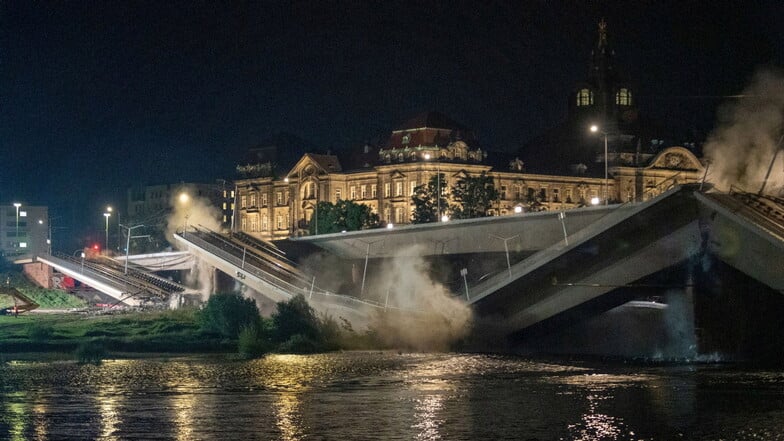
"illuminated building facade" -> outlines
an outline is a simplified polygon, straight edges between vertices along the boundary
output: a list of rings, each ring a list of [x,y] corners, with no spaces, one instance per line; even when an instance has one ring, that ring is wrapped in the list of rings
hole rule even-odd
[[[528,210],[566,210],[592,203],[622,203],[646,200],[677,184],[699,182],[705,169],[696,155],[693,144],[662,135],[667,132],[639,114],[634,86],[624,79],[614,62],[614,53],[609,47],[605,22],[600,22],[598,31],[599,37],[590,58],[588,78],[569,93],[569,115],[558,127],[537,138],[513,155],[484,150],[468,128],[435,111],[421,114],[391,132],[386,143],[379,147],[366,145],[362,150],[341,155],[305,153],[288,168],[269,149],[257,162],[237,167],[247,175],[236,181],[235,229],[266,239],[278,239],[305,234],[319,201],[335,202],[345,199],[368,205],[385,223],[410,224],[414,207],[411,197],[416,186],[426,183],[439,172],[445,176],[446,186],[440,190],[449,197],[451,188],[461,177],[479,175],[484,172],[491,176],[500,196],[489,214],[502,216]],[[595,134],[589,132],[592,125],[598,126]]]
[[[15,263],[28,263],[33,261],[34,256],[43,253],[48,253],[49,247],[50,233],[48,211],[48,207],[42,206],[28,206],[22,203],[6,205],[0,206],[0,254],[5,260]]]

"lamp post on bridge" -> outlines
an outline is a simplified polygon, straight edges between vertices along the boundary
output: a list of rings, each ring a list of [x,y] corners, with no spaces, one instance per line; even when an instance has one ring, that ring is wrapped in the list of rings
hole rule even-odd
[[[129,250],[131,235],[132,230],[141,227],[145,227],[143,226],[145,225],[141,224],[140,225],[130,226],[125,226],[128,230],[126,241],[126,257],[125,261],[124,274],[127,275],[128,271]]]
[[[590,131],[595,133],[598,132],[602,133],[604,140],[604,179],[603,192],[604,204],[607,205],[608,203],[608,145],[608,132],[605,130],[601,130],[598,125],[593,125],[590,127]]]

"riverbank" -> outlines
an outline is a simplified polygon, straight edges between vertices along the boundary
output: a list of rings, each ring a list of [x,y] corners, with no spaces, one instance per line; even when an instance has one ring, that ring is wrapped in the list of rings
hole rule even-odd
[[[172,311],[136,312],[119,315],[91,315],[87,313],[24,314],[17,316],[0,316],[0,357],[6,360],[31,357],[23,354],[45,353],[55,359],[72,358],[76,350],[87,345],[99,345],[108,353],[197,353],[236,352],[236,342],[202,330],[197,323],[197,310],[186,310]]]

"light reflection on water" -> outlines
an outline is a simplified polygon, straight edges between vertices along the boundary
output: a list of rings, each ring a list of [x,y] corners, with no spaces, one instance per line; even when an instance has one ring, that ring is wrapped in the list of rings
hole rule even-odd
[[[781,439],[784,432],[784,372],[749,370],[716,366],[685,366],[663,367],[548,363],[512,357],[448,354],[399,354],[387,352],[349,352],[308,356],[275,355],[252,361],[234,361],[211,357],[186,357],[171,359],[111,360],[97,366],[61,362],[53,363],[20,362],[0,364],[0,439],[87,439],[118,440],[138,438],[192,440],[267,439],[295,440],[312,439],[413,439],[422,440],[533,439],[623,440],[632,439]]]

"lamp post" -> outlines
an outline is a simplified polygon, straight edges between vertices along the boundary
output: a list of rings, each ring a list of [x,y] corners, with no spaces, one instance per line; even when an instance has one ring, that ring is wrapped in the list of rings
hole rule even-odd
[[[444,220],[441,215],[441,206],[440,201],[441,197],[440,184],[440,162],[436,161],[437,169],[437,212],[436,221],[445,221],[449,219]],[[425,153],[424,157],[426,160],[430,160],[431,156],[429,153]]]
[[[108,230],[109,218],[112,214],[108,212],[104,212],[103,214],[105,218],[105,249],[109,250],[108,249]]]
[[[13,205],[16,209],[16,233],[15,235],[17,243],[20,240],[18,239],[19,233],[19,210],[21,206],[21,203],[15,202],[17,203],[13,203]]]
[[[591,132],[602,132],[604,139],[604,186],[603,192],[604,202],[606,206],[608,203],[607,193],[608,189],[608,132],[600,129],[597,125],[592,125],[590,128]]]
[[[131,233],[133,229],[141,227],[144,227],[144,225],[134,225],[136,226],[125,227],[129,230],[128,231],[126,242],[126,254],[125,265],[124,274],[126,274],[127,276],[128,270],[129,249],[130,243]]]
[[[186,234],[188,226],[188,220],[189,214],[187,211],[187,205],[190,200],[190,196],[185,192],[181,192],[178,197],[178,200],[186,210],[184,218],[185,218],[185,222],[183,230],[183,236]]]

